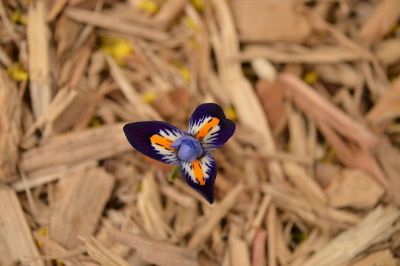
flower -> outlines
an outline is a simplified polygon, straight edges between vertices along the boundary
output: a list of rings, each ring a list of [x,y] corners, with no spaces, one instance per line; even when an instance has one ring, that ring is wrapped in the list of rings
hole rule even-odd
[[[221,107],[214,103],[205,103],[197,107],[190,117],[189,126],[188,130],[185,132],[168,123],[160,121],[147,121],[130,123],[125,125],[123,129],[129,143],[138,151],[149,157],[167,164],[179,165],[180,171],[187,184],[202,195],[209,203],[213,203],[214,199],[214,185],[217,172],[215,160],[211,151],[224,145],[234,133],[236,126],[231,120],[227,119]]]

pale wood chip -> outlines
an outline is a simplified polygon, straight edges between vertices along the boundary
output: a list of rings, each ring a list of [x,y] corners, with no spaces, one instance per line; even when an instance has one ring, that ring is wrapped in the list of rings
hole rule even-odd
[[[218,203],[214,206],[209,214],[207,214],[204,220],[205,222],[197,227],[192,236],[189,242],[188,247],[192,249],[199,249],[207,239],[223,217],[225,217],[228,212],[234,205],[238,199],[239,195],[243,192],[244,186],[241,182],[225,196],[222,201]]]
[[[106,59],[111,71],[111,74],[128,100],[132,105],[136,107],[143,119],[147,119],[162,120],[161,116],[149,105],[144,102],[141,98],[139,94],[130,82],[122,71],[122,69],[118,66],[113,58],[107,55]]]
[[[9,56],[5,50],[0,46],[0,62],[6,66],[6,67],[10,67],[12,64],[11,58]]]
[[[305,119],[303,117],[297,110],[292,110],[287,114],[288,118],[289,141],[289,149],[292,154],[296,154],[300,157],[304,157],[308,154],[307,145],[307,132]]]
[[[194,266],[198,265],[197,259],[197,255],[195,252],[169,244],[164,242],[148,240],[140,236],[126,233],[114,230],[109,230],[108,234],[111,239],[115,241],[128,246],[134,249],[138,252],[140,257],[144,260],[149,263],[158,265],[163,266],[172,266],[181,265]]]
[[[326,229],[330,226],[342,228],[351,225],[357,224],[360,220],[358,216],[352,213],[338,210],[330,208],[317,202],[310,202],[300,196],[293,189],[285,188],[280,188],[268,185],[263,185],[262,188],[263,192],[273,197],[276,204],[279,207],[300,216],[304,220],[321,228],[322,229]]]
[[[328,200],[326,195],[318,184],[313,177],[309,176],[303,167],[294,163],[288,162],[283,164],[284,171],[291,182],[301,191],[302,191],[303,195],[307,198],[312,202],[316,201],[317,202],[323,204],[327,204]]]
[[[94,237],[90,237],[83,240],[85,244],[87,252],[88,252],[89,256],[102,265],[113,266],[129,266],[129,263],[110,250],[100,242],[96,239]]]
[[[82,131],[69,133],[58,136],[47,143],[23,153],[21,163],[21,168],[27,173],[48,168],[52,168],[63,165],[70,165],[79,162],[97,160],[103,159],[125,151],[129,151],[130,147],[123,133],[122,124],[115,124],[113,125],[105,126],[98,128],[90,128]]]
[[[284,104],[284,92],[283,83],[278,81],[273,81],[259,80],[256,84],[256,90],[259,98],[263,107],[265,113],[268,119],[269,124],[274,133],[276,134],[282,130],[285,124],[285,118],[286,110]]]
[[[395,259],[392,253],[389,249],[385,249],[385,250],[375,252],[371,254],[370,254],[364,258],[353,264],[350,266],[360,266],[375,265],[390,266],[394,266],[398,265],[398,260]]]
[[[94,26],[116,31],[144,38],[155,41],[164,41],[168,39],[168,34],[162,31],[161,31],[141,25],[135,24],[126,20],[123,20],[117,17],[113,17],[97,12],[88,11],[88,10],[69,7],[70,8],[65,9],[65,13],[68,17],[72,19],[83,23],[87,23]]]
[[[51,88],[49,57],[49,44],[48,39],[49,35],[46,20],[46,9],[44,0],[40,0],[30,4],[28,12],[28,20],[27,35],[29,51],[29,66],[30,88],[31,99],[34,114],[36,118],[45,112],[50,102],[52,93]]]
[[[288,85],[287,89],[297,107],[317,123],[320,129],[328,141],[335,149],[338,154],[339,159],[345,164],[351,167],[356,167],[364,170],[371,174],[386,188],[388,188],[387,180],[371,152],[372,147],[377,143],[378,139],[372,132],[352,119],[337,107],[324,98],[303,81],[295,76],[288,74],[282,74],[279,78]],[[342,138],[346,138],[346,141]],[[348,143],[350,140],[351,144]]]
[[[69,250],[66,249],[58,243],[50,238],[47,233],[46,227],[45,230],[41,232],[38,230],[34,231],[33,234],[34,237],[39,246],[41,247],[44,252],[46,259],[54,259],[58,260],[63,263],[67,266],[82,266],[78,259],[79,255],[85,252],[85,248],[81,246],[75,249]]]
[[[380,99],[376,103],[372,109],[368,112],[366,117],[371,124],[376,125],[382,124],[387,121],[394,119],[400,116],[400,80],[396,80],[390,88],[385,91]]]
[[[21,99],[18,94],[17,88],[4,71],[0,67],[0,149],[1,153],[0,160],[0,180],[5,181],[12,181],[15,177],[19,155],[18,147],[21,136]]]
[[[368,44],[371,44],[381,39],[385,34],[389,32],[400,16],[400,0],[385,0],[377,2],[376,6],[372,13],[362,27],[360,33],[361,38]]]
[[[51,8],[48,14],[47,15],[47,20],[49,21],[53,21],[62,11],[65,6],[68,2],[68,0],[61,0],[54,2],[54,3]]]
[[[348,263],[356,256],[360,254],[373,245],[382,241],[389,239],[399,228],[399,226],[393,226],[394,223],[399,221],[400,217],[400,210],[391,206],[384,208],[379,206],[372,211],[357,225],[353,228],[341,233],[330,241],[323,247],[316,251],[316,253],[308,260],[304,264],[304,266],[335,265],[342,265]]]
[[[303,42],[311,33],[312,28],[304,13],[303,13],[295,6],[297,5],[296,1],[253,0],[235,0],[231,2],[232,9],[239,33],[240,39],[244,41],[291,42]]]
[[[276,230],[278,220],[277,219],[277,211],[275,205],[272,204],[269,208],[268,211],[266,219],[268,236],[268,265],[271,266],[278,266],[276,250],[277,248]]]
[[[164,213],[161,202],[161,195],[154,177],[153,171],[151,171],[146,173],[143,179],[141,184],[142,188],[138,196],[137,206],[139,214],[142,219],[142,225],[145,231],[151,238],[156,239],[166,239],[168,234],[171,230],[168,226],[166,221],[164,221]]]
[[[275,81],[277,77],[277,70],[275,66],[269,61],[265,59],[260,57],[261,58],[256,58],[252,60],[251,59],[251,63],[252,67],[259,78],[271,82]]]
[[[340,84],[349,88],[354,88],[361,85],[363,81],[360,71],[353,66],[349,64],[343,63],[336,64],[322,64],[316,65],[315,70],[319,75],[322,80],[336,84]]]
[[[212,35],[214,48],[220,60],[218,61],[219,77],[223,88],[226,94],[234,104],[238,117],[243,125],[257,132],[262,138],[258,146],[259,150],[263,152],[274,152],[276,148],[274,141],[267,119],[257,98],[248,80],[243,75],[239,62],[232,60],[238,57],[239,53],[239,44],[237,35],[235,29],[232,15],[226,2],[224,1],[213,0],[211,5],[215,8],[216,18],[219,24],[221,32],[217,33],[216,25],[213,25]],[[279,180],[283,178],[282,170],[278,162],[272,160],[269,165],[269,169],[273,178]]]
[[[336,63],[354,61],[369,60],[369,57],[365,56],[346,48],[339,46],[319,46],[311,48],[304,47],[300,47],[294,51],[290,49],[279,49],[266,45],[261,45],[254,44],[250,45],[247,45],[244,50],[239,56],[239,60],[245,61],[261,57],[265,58],[275,63],[310,63],[308,64],[317,63]]]
[[[338,165],[330,163],[318,163],[316,166],[315,174],[315,178],[322,188],[326,188],[334,177],[339,173],[341,169]]]
[[[7,251],[4,250],[0,251],[0,254],[5,252],[9,255],[0,257],[0,264],[5,265],[9,265],[10,258],[14,264],[20,262],[25,265],[34,266],[44,266],[44,263],[39,258],[39,253],[37,248],[35,245],[31,232],[16,194],[13,190],[6,186],[0,186],[0,221],[1,225],[0,230],[0,242],[4,243],[0,247],[1,248],[6,248]]]
[[[172,23],[175,18],[179,16],[184,9],[185,6],[188,1],[186,0],[168,0],[162,5],[161,9],[156,15],[151,22],[163,28],[168,26]]]
[[[398,206],[400,206],[400,193],[398,193],[400,190],[400,178],[399,174],[400,170],[400,165],[399,163],[400,159],[400,155],[399,150],[392,145],[387,139],[383,139],[378,145],[377,150],[377,156],[379,161],[383,168],[383,169],[388,177],[389,186],[394,193],[392,193],[394,203]]]
[[[50,237],[58,242],[65,247],[69,248],[76,247],[80,242],[79,237],[86,237],[93,234],[97,226],[106,203],[111,195],[114,183],[114,178],[101,168],[94,168],[78,172],[61,180],[57,186],[57,191],[54,209],[51,211],[50,224]]]
[[[374,49],[376,55],[382,64],[387,65],[392,65],[399,62],[400,60],[400,38],[394,38],[392,39],[384,40],[378,43]]]
[[[313,229],[309,234],[307,238],[307,239],[300,243],[296,249],[293,254],[289,259],[290,263],[289,265],[298,266],[302,266],[312,253],[316,251],[326,244],[330,239],[330,236],[326,234],[321,234],[318,229]]]
[[[371,176],[360,170],[354,169],[345,169],[333,179],[327,188],[326,191],[329,197],[329,201],[332,206],[340,208],[343,207],[351,207],[361,209],[368,209],[374,207],[383,195],[384,191],[383,189]]]
[[[58,167],[51,168],[37,171],[31,173],[24,179],[20,176],[12,183],[12,187],[15,191],[20,192],[45,185],[51,182],[58,180],[64,176],[77,171],[82,171],[83,169],[92,168],[97,165],[97,161],[86,161],[88,162],[79,163],[71,165],[65,165],[67,166],[62,165]]]
[[[267,210],[272,201],[272,197],[269,195],[264,195],[264,196],[261,202],[257,207],[257,212],[251,224],[251,228],[247,236],[246,240],[249,242],[253,241],[253,239],[255,236],[260,227],[261,226],[265,216],[266,216]]]
[[[251,265],[250,261],[250,257],[248,247],[245,241],[235,236],[230,236],[229,238],[228,245],[229,249],[230,265],[233,266],[249,266]]]
[[[377,138],[366,128],[349,117],[342,111],[320,95],[312,88],[303,81],[293,75],[287,74],[281,74],[280,79],[289,86],[286,87],[292,95],[292,99],[300,110],[304,112],[317,122],[322,121],[327,124],[338,132],[340,132],[344,136],[363,146],[371,147],[373,145],[377,143]]]
[[[350,145],[346,142],[332,129],[328,126],[321,122],[320,121],[319,127],[324,136],[330,144],[334,147],[338,157],[346,166],[353,168],[358,168],[365,171],[370,174],[387,190],[388,194],[393,194],[394,192],[389,186],[387,178],[380,167],[376,159],[370,150],[369,151],[370,147],[364,145],[359,147],[352,145]]]
[[[266,265],[266,256],[265,252],[266,238],[266,234],[264,230],[258,230],[255,235],[253,243],[252,263],[253,266],[262,266]]]

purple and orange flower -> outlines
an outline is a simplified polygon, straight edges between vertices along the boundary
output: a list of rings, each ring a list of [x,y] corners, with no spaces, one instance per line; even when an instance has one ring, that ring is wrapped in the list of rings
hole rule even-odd
[[[149,157],[167,164],[179,165],[180,171],[186,182],[190,186],[202,195],[209,203],[213,203],[214,199],[214,185],[217,172],[215,159],[211,153],[213,149],[218,148],[225,144],[234,133],[236,128],[234,123],[226,117],[222,109],[219,105],[212,103],[206,103],[197,107],[190,117],[189,126],[188,130],[185,132],[168,123],[160,121],[147,121],[130,123],[125,125],[123,129],[126,136],[130,144],[138,151]]]

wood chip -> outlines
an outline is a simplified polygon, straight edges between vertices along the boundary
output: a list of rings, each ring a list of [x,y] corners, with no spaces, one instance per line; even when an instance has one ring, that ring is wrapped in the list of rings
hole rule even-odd
[[[371,110],[368,112],[367,117],[368,121],[374,125],[378,125],[383,123],[389,120],[394,119],[400,116],[400,80],[398,80],[388,89],[384,93]]]
[[[400,210],[393,207],[377,207],[366,216],[358,225],[353,228],[343,232],[317,251],[311,258],[304,263],[305,266],[330,265],[342,265],[348,263],[355,256],[361,253],[373,245],[382,241],[389,239],[395,231],[399,230],[400,228],[392,225],[400,220]]]
[[[113,177],[100,168],[92,168],[74,174],[61,180],[57,187],[57,198],[55,199],[54,208],[51,213],[50,224],[50,237],[65,247],[70,248],[76,247],[80,242],[79,237],[86,237],[92,235],[96,228],[106,203],[110,197],[114,182]]]
[[[235,106],[238,117],[243,124],[261,135],[263,141],[258,146],[259,150],[266,153],[275,151],[275,143],[265,115],[259,102],[248,80],[245,79],[241,71],[239,62],[232,62],[232,59],[237,57],[239,53],[239,49],[237,35],[235,31],[233,19],[226,2],[222,1],[213,0],[212,5],[216,11],[216,19],[220,25],[221,33],[214,32],[214,43],[216,51],[221,59],[218,66],[221,83],[227,96],[231,99]],[[283,178],[282,171],[278,162],[272,161],[269,165],[269,169],[273,177],[278,180]]]
[[[129,266],[129,263],[114,253],[93,237],[91,237],[84,240],[87,252],[88,252],[89,256],[102,265],[113,266]]]
[[[5,181],[12,181],[16,173],[19,156],[18,146],[20,141],[21,135],[21,99],[18,95],[16,86],[11,81],[5,72],[0,68],[0,148],[1,152],[0,161],[0,180]]]
[[[283,95],[284,91],[283,85],[281,82],[277,81],[270,82],[265,80],[259,80],[256,85],[256,90],[259,98],[261,102],[265,113],[268,119],[269,124],[271,128],[274,132],[279,132],[279,130],[283,128],[285,120],[285,113],[284,99]]]
[[[148,240],[140,236],[130,234],[121,232],[114,230],[109,230],[108,235],[111,239],[115,241],[128,246],[134,249],[138,252],[140,257],[148,263],[163,266],[172,266],[181,265],[194,266],[198,265],[197,260],[197,255],[192,251],[187,250],[170,244],[158,241],[154,241]]]
[[[52,168],[63,165],[69,165],[79,162],[96,160],[106,158],[125,151],[129,150],[130,148],[122,131],[122,124],[114,124],[116,125],[105,126],[98,128],[87,129],[76,133],[73,132],[59,136],[55,138],[43,145],[23,153],[22,157],[21,168],[27,173],[48,168]]]
[[[355,169],[345,169],[333,179],[327,188],[326,191],[329,197],[329,201],[332,206],[340,208],[343,207],[351,207],[359,209],[365,209],[374,207],[383,195],[385,190],[370,176],[362,171]]]
[[[400,191],[400,178],[399,174],[400,168],[399,162],[400,158],[400,153],[397,148],[393,147],[387,139],[382,139],[377,148],[377,155],[378,159],[382,166],[387,176],[388,176],[389,186],[394,193],[392,193],[394,202],[397,206],[400,206],[400,194],[396,192]]]
[[[145,176],[142,181],[142,189],[138,196],[138,211],[142,219],[142,225],[147,234],[154,239],[162,240],[167,238],[168,231],[170,231],[167,224],[163,219],[164,218],[164,214],[160,198],[160,192],[158,188],[152,172],[147,172]]]
[[[173,21],[183,10],[187,2],[187,0],[170,0],[166,2],[162,5],[161,9],[157,14],[151,22],[163,28],[169,26]]]
[[[257,0],[235,0],[231,2],[233,12],[238,28],[240,39],[244,41],[253,42],[257,41],[276,42],[304,42],[311,32],[311,25],[304,15],[296,7],[296,1]]]
[[[245,61],[260,57],[264,57],[275,63],[324,63],[338,63],[342,62],[366,60],[369,58],[344,47],[336,46],[319,46],[311,48],[299,46],[294,52],[290,49],[279,49],[264,45],[263,46],[255,44],[246,46],[243,52],[239,56],[239,60]]]
[[[227,194],[221,202],[217,203],[210,213],[205,217],[204,222],[199,228],[198,226],[189,242],[188,247],[192,249],[199,249],[204,242],[205,242],[212,232],[217,225],[221,220],[234,205],[238,198],[238,197],[243,190],[244,189],[244,185],[240,183],[233,189]]]
[[[342,134],[346,137],[361,145],[366,145],[370,147],[375,144],[377,140],[375,136],[367,129],[351,119],[339,109],[333,105],[317,93],[308,85],[297,77],[287,74],[282,74],[280,78],[282,81],[288,85],[288,91],[292,92],[293,99],[299,109],[318,121],[323,121]]]
[[[266,265],[265,246],[266,238],[266,234],[264,230],[260,230],[256,232],[253,244],[252,264],[254,266],[262,266]]]
[[[121,69],[111,57],[107,56],[106,58],[111,70],[111,74],[115,80],[126,97],[133,106],[136,106],[143,119],[147,119],[162,120],[160,116],[151,106],[147,104],[143,101],[138,93],[123,73]]]
[[[336,84],[340,84],[349,88],[354,88],[360,85],[363,80],[360,72],[349,64],[343,63],[336,64],[320,64],[315,67],[315,71],[319,74],[320,78],[328,82]]]
[[[323,204],[327,204],[327,197],[321,188],[317,183],[312,177],[308,175],[304,168],[294,163],[288,163],[290,162],[284,164],[283,168],[289,179],[299,190],[303,192],[305,197],[312,201],[316,201]]]
[[[277,246],[276,232],[277,222],[277,213],[275,205],[271,205],[269,209],[268,210],[267,218],[268,238],[268,265],[273,266],[279,265],[277,263],[277,256],[276,252]]]
[[[70,7],[65,10],[65,14],[70,18],[74,20],[110,30],[118,31],[119,32],[133,35],[134,36],[143,37],[155,41],[162,41],[167,39],[168,35],[164,32],[156,30],[157,29],[147,28],[142,25],[136,25],[129,21],[123,20],[117,17],[113,17],[97,12],[88,11],[84,9],[80,9]]]
[[[27,32],[29,52],[29,66],[30,88],[30,93],[32,100],[33,113],[37,117],[44,113],[50,102],[52,93],[51,90],[50,80],[49,59],[48,34],[48,30],[46,22],[46,14],[45,1],[40,0],[29,6],[28,17],[28,25]]]
[[[230,265],[235,266],[251,266],[249,252],[246,242],[235,236],[231,236],[229,239],[229,249]]]
[[[394,38],[392,39],[385,40],[383,41],[378,43],[374,49],[376,55],[381,62],[385,65],[394,65],[394,64],[399,62],[400,60],[400,38]]]
[[[367,256],[363,259],[351,265],[354,266],[358,266],[375,265],[390,266],[394,266],[398,265],[397,261],[393,256],[393,255],[390,250],[386,249],[381,251],[375,252]]]
[[[0,230],[0,248],[6,248],[6,250],[1,250],[0,254],[7,253],[7,256],[0,256],[0,265],[9,265],[10,259],[13,265],[15,263],[20,263],[31,266],[44,266],[44,264],[39,257],[39,253],[35,244],[28,224],[16,194],[13,190],[6,186],[1,185],[0,188],[0,221],[1,225]]]
[[[400,0],[384,0],[377,2],[376,7],[372,13],[362,27],[360,33],[361,38],[368,44],[371,44],[382,38],[385,34],[389,32],[400,16]]]

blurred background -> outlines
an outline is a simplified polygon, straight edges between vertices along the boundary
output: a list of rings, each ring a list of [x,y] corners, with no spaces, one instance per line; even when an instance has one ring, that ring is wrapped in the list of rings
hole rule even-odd
[[[400,249],[400,123],[400,0],[285,0],[30,0],[0,0],[0,265],[66,266],[187,265],[222,266],[333,265],[399,265]],[[227,116],[237,124],[236,134],[223,148],[215,151],[218,167],[216,183],[216,203],[210,205],[186,185],[180,176],[173,182],[168,181],[172,167],[154,161],[133,150],[123,135],[122,126],[129,121],[164,120],[186,130],[191,111],[203,102],[216,102],[222,106]]]

